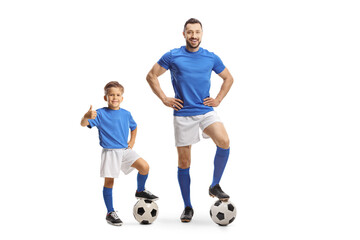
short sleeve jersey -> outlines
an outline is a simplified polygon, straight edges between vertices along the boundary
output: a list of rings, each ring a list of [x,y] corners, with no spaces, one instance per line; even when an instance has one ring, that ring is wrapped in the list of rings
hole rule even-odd
[[[132,131],[136,129],[137,125],[132,116],[130,112],[124,109],[114,110],[104,107],[106,108],[97,109],[97,117],[94,119],[88,119],[89,123],[88,127],[90,128],[94,127],[94,126],[98,128],[100,144],[103,148],[110,149],[115,149],[128,148],[128,143],[129,129]]]
[[[170,68],[172,84],[175,92],[175,98],[181,99],[184,103],[182,109],[178,111],[174,111],[174,116],[190,116],[201,115],[214,110],[212,108],[203,104],[204,99],[210,96],[209,92],[211,83],[210,79],[212,71],[213,71],[217,74],[221,73],[225,68],[224,64],[217,55],[205,49],[201,48],[196,52],[191,52],[187,50],[185,46],[171,50],[163,55],[157,63],[168,71]]]

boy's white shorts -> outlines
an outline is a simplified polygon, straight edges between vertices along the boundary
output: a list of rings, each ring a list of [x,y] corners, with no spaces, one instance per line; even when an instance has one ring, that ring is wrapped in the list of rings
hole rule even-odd
[[[175,141],[175,145],[178,147],[182,146],[186,146],[194,144],[200,141],[199,128],[203,131],[207,127],[216,122],[221,122],[220,118],[215,111],[211,111],[203,115],[189,116],[174,116],[174,125]],[[202,136],[205,138],[209,138],[209,136],[202,132]]]
[[[120,169],[125,174],[129,174],[129,173],[136,168],[131,167],[131,166],[136,160],[140,158],[140,156],[133,150],[129,148],[123,149],[103,149],[102,152],[101,157],[101,161],[100,176],[106,178],[104,177],[111,178],[118,178],[118,177],[120,173]]]

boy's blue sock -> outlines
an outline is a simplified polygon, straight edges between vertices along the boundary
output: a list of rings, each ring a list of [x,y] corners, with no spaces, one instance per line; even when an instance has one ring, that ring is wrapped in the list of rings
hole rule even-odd
[[[190,178],[189,169],[191,168],[184,169],[178,168],[178,181],[180,186],[181,192],[185,207],[192,207],[190,199]]]
[[[217,148],[217,149],[214,161],[214,166],[213,181],[211,185],[211,187],[216,186],[214,185],[219,184],[220,181],[226,165],[229,157],[230,149],[231,148],[225,149],[218,147]]]
[[[148,173],[147,175],[142,175],[139,173],[138,172],[137,179],[137,191],[140,192],[144,191],[145,189],[145,183],[148,177]]]
[[[112,188],[108,188],[104,187],[103,190],[103,196],[104,200],[108,213],[110,213],[110,212],[114,211],[113,205],[112,192]]]

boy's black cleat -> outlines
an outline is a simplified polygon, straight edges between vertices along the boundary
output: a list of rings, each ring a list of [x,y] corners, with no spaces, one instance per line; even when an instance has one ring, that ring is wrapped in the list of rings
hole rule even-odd
[[[119,217],[117,215],[115,211],[108,213],[106,217],[106,219],[107,223],[108,223],[115,226],[121,226],[123,223]]]
[[[156,195],[152,194],[150,191],[146,190],[145,190],[141,192],[136,191],[135,196],[135,197],[139,199],[143,199],[148,200],[155,201],[159,199]]]
[[[181,222],[189,222],[191,221],[194,214],[194,210],[190,207],[186,207],[182,213],[181,217],[180,218]]]
[[[223,191],[220,186],[221,185],[217,184],[213,187],[209,186],[209,195],[212,197],[216,197],[220,200],[223,201],[227,201],[230,197],[229,195],[224,192]]]

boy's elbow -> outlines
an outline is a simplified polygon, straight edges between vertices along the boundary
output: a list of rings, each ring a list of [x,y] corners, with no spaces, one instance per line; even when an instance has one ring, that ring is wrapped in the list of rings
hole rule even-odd
[[[82,121],[80,123],[81,126],[84,127],[88,126],[89,124],[89,122],[84,120],[83,118]]]

